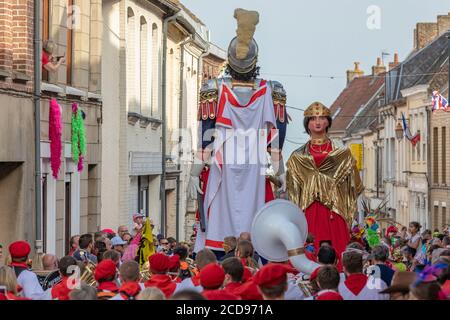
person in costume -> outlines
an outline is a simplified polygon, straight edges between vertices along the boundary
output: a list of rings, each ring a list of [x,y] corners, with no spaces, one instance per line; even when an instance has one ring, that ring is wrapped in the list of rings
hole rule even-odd
[[[320,102],[314,102],[304,111],[304,126],[306,131],[310,136],[310,140],[304,145],[292,153],[287,163],[286,183],[289,200],[298,205],[305,213],[308,225],[308,232],[314,236],[314,244],[317,252],[322,241],[329,241],[340,257],[350,239],[349,226],[357,209],[357,197],[363,192],[363,186],[356,166],[356,162],[349,149],[342,146],[328,137],[327,133],[332,124],[332,120],[330,110]]]
[[[342,296],[338,293],[338,288],[341,278],[338,270],[333,266],[327,265],[322,267],[321,267],[317,273],[317,283],[319,290],[315,296],[314,295],[314,300],[343,300]]]
[[[165,295],[167,299],[174,293],[177,288],[177,284],[174,282],[172,280],[168,273],[170,266],[170,258],[166,255],[162,253],[155,253],[149,257],[150,270],[152,274],[149,280],[144,283],[145,288],[152,287],[156,287],[162,291]]]
[[[268,81],[258,78],[259,70],[257,64],[258,46],[253,37],[256,25],[259,21],[258,12],[236,9],[234,15],[238,23],[237,36],[231,41],[228,50],[227,76],[207,81],[201,88],[198,116],[199,124],[199,150],[193,163],[188,190],[189,198],[196,200],[199,194],[204,196],[199,199],[199,208],[195,253],[206,247],[215,251],[219,258],[223,253],[223,242],[225,237],[232,236],[238,237],[242,232],[249,232],[254,216],[265,203],[274,199],[272,187],[265,174],[269,166],[267,158],[270,153],[272,166],[275,176],[271,178],[279,187],[281,191],[285,190],[285,176],[281,156],[281,150],[286,132],[287,116],[285,109],[286,94],[281,84],[275,81]],[[204,184],[201,189],[200,180]]]
[[[253,282],[258,288],[262,295],[265,300],[285,300],[285,294],[288,289],[288,280],[287,273],[297,273],[298,271],[292,267],[286,264],[270,263],[261,268],[254,277]]]
[[[77,266],[77,262],[74,257],[68,256],[64,256],[58,263],[59,270],[61,277],[61,281],[50,289],[51,297],[54,300],[69,300],[69,295],[72,290],[75,286],[75,282],[69,278],[74,271],[73,267]]]
[[[200,275],[200,283],[203,289],[202,294],[206,299],[211,300],[241,300],[239,296],[229,292],[229,291],[222,288],[224,283],[225,277],[225,272],[221,266],[217,263],[213,263],[206,266],[201,270]]]
[[[27,263],[31,248],[27,241],[16,241],[11,243],[9,247],[9,251],[11,258],[11,262],[9,265],[13,270],[17,278],[17,282],[20,289],[19,291],[23,297],[32,299],[33,300],[44,300],[48,298],[48,295],[45,293],[40,284],[36,274],[30,270],[30,267]]]
[[[100,300],[106,300],[110,299],[115,296],[119,292],[119,288],[116,281],[117,275],[117,268],[116,264],[113,260],[109,259],[105,259],[100,262],[96,267],[94,273],[94,277],[98,284],[97,289],[97,298]]]

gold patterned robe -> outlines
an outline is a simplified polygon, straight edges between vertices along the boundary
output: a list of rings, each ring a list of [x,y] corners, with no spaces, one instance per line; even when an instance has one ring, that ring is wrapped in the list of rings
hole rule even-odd
[[[332,140],[332,150],[325,158],[318,168],[315,162],[309,151],[309,142],[297,150],[292,153],[287,163],[287,172],[286,176],[288,197],[304,211],[315,201],[318,201],[335,213],[340,214],[349,224],[357,210],[357,198],[362,192],[364,188],[361,181],[356,165],[356,161],[348,148],[339,148]]]

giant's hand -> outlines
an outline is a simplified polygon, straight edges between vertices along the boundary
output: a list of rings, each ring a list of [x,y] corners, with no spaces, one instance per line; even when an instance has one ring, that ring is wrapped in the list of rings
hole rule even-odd
[[[192,200],[197,200],[197,193],[203,194],[203,193],[200,187],[200,181],[199,177],[196,177],[191,175],[190,178],[188,186],[188,198]]]
[[[199,177],[204,167],[204,163],[200,161],[201,162],[194,162],[194,163],[191,170],[190,177],[187,190],[188,194],[188,199],[195,200],[197,200],[197,195],[198,193],[203,194],[202,190],[200,186],[200,181]]]
[[[277,178],[281,186],[279,187],[277,191],[283,193],[287,192],[286,191],[286,173],[280,174]]]

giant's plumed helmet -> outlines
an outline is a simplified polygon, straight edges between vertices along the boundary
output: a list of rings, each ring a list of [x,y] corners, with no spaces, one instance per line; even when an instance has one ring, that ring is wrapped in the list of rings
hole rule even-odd
[[[256,66],[258,54],[258,46],[253,37],[257,25],[259,21],[259,13],[256,11],[248,11],[240,8],[235,10],[234,16],[237,21],[238,27],[236,31],[237,36],[231,40],[228,49],[228,63],[231,68],[238,73],[245,74],[253,70]]]

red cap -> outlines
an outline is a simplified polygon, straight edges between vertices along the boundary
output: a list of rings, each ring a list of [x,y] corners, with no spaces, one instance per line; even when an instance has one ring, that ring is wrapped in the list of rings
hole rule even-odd
[[[109,278],[114,277],[116,273],[116,264],[113,260],[109,259],[105,259],[107,260],[103,260],[96,266],[94,276],[96,281],[97,281]]]
[[[230,293],[224,290],[206,290],[201,294],[208,300],[240,300],[240,297]]]
[[[253,280],[249,280],[234,291],[234,294],[240,296],[242,300],[264,300]]]
[[[109,234],[115,234],[115,232],[111,229],[102,229],[104,230],[100,230],[103,232]]]
[[[224,281],[225,277],[225,273],[223,269],[220,265],[215,263],[211,263],[201,269],[200,274],[200,283],[203,288],[212,290],[217,289],[221,287]]]
[[[164,254],[160,253],[155,253],[149,257],[150,271],[153,273],[163,273],[168,271],[170,266],[170,260],[168,256]]]
[[[253,279],[256,285],[262,287],[270,287],[286,282],[287,278],[286,273],[293,273],[295,274],[299,272],[286,264],[269,263],[261,268],[256,274]]]
[[[172,270],[175,271],[179,269],[180,267],[180,256],[176,254],[172,255],[174,256],[171,256],[169,260],[170,260],[169,270],[172,271]]]
[[[31,250],[31,248],[29,244],[25,241],[17,241],[12,243],[11,243],[9,247],[9,251],[12,258],[23,258],[28,256]]]

